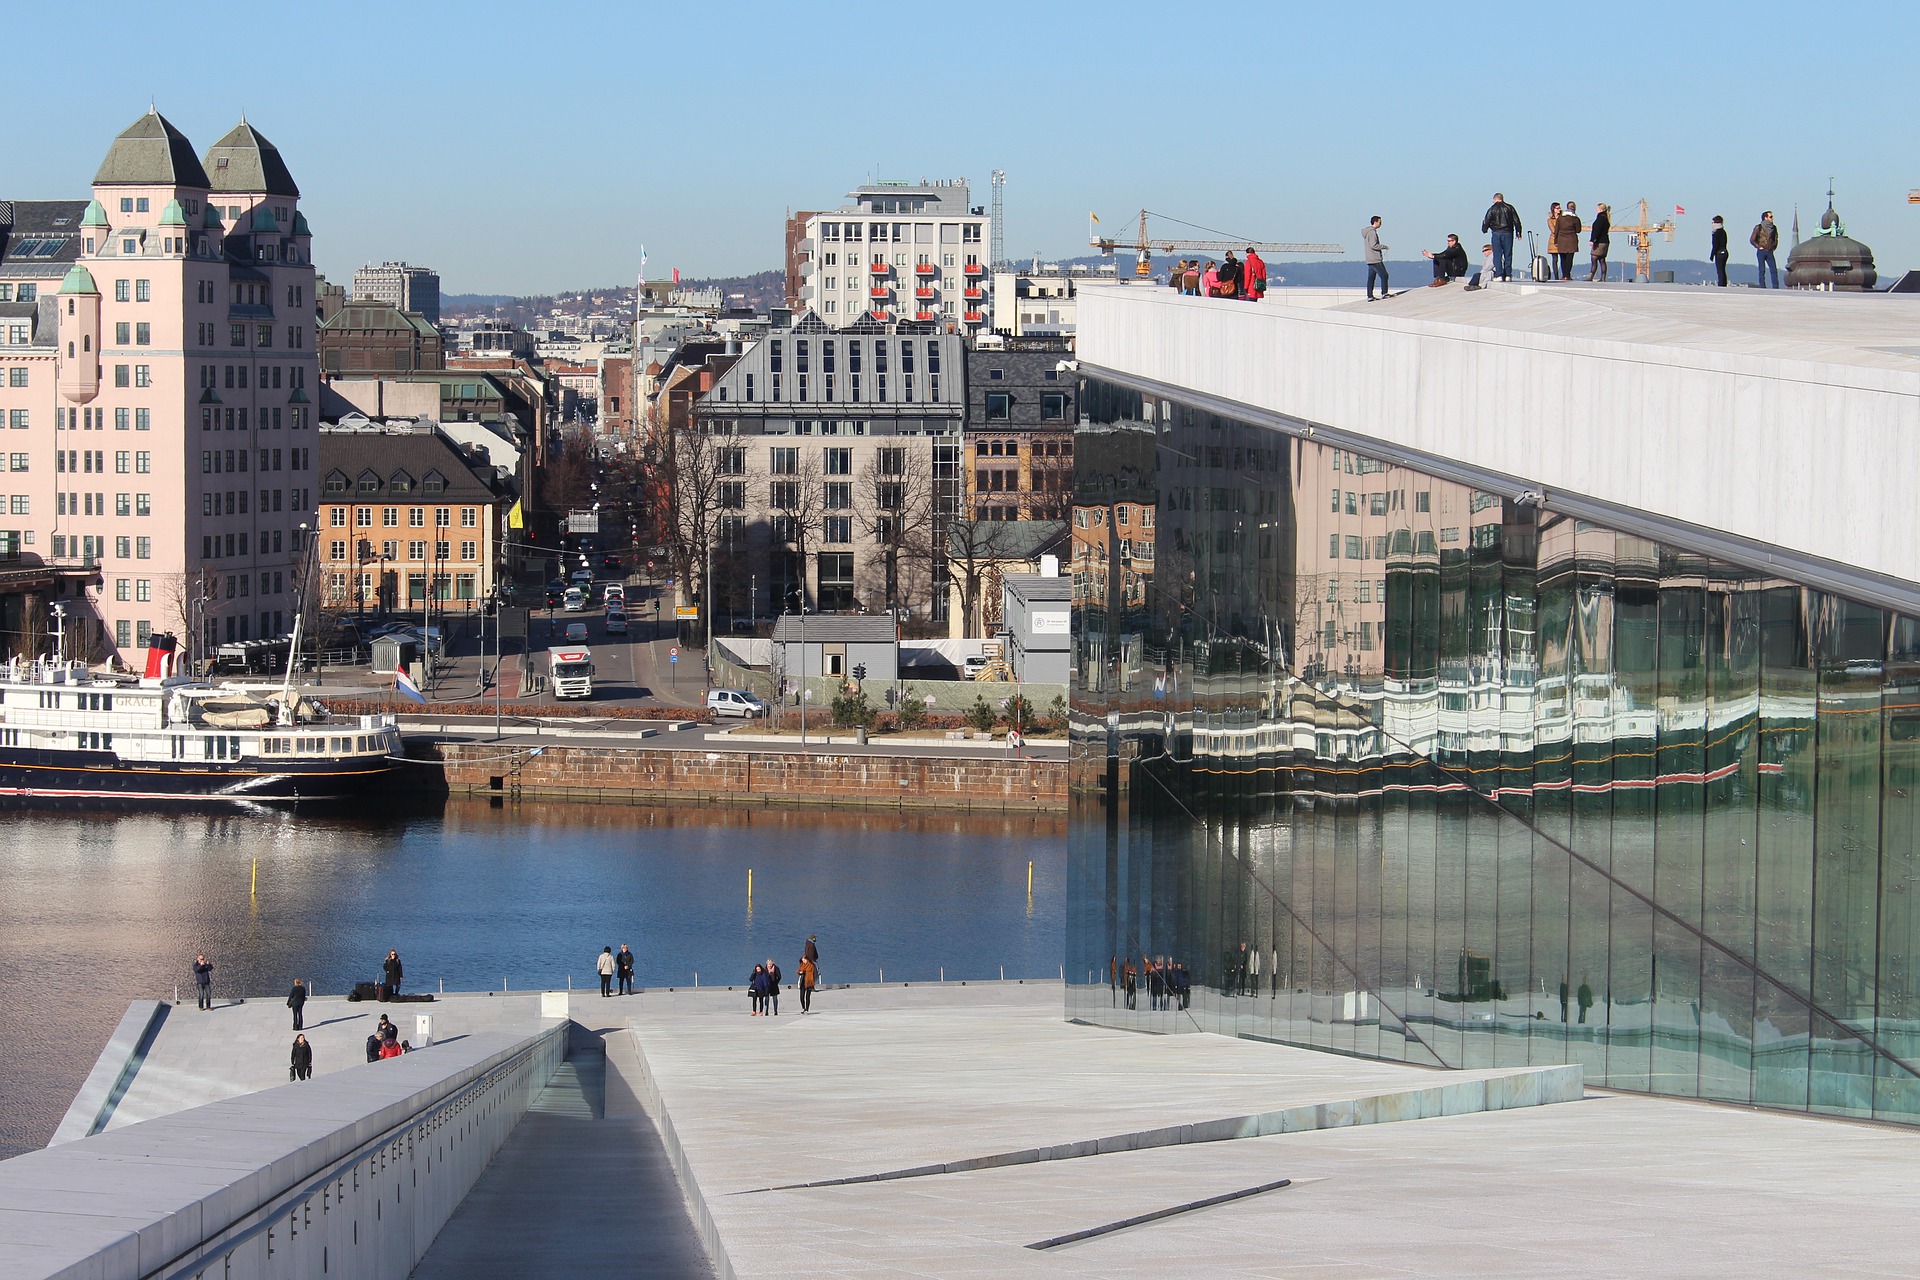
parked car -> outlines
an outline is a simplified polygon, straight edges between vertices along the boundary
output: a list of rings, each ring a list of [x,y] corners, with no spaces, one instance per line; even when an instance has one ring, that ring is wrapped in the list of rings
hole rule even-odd
[[[588,638],[588,631],[587,624],[583,622],[572,622],[565,627],[564,638],[568,645],[586,645]]]
[[[964,660],[961,673],[963,678],[969,680],[976,680],[989,664],[985,655],[968,655]]]
[[[768,704],[754,694],[742,690],[721,688],[710,690],[707,699],[707,708],[717,716],[734,716],[744,718],[764,716],[769,712]]]

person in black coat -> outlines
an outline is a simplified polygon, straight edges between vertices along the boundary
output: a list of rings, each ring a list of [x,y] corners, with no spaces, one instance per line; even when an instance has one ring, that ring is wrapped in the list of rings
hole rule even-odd
[[[765,963],[767,1006],[771,1016],[778,1016],[778,1000],[783,973],[773,958],[768,958]]]
[[[1589,226],[1590,260],[1589,282],[1607,280],[1608,265],[1607,260],[1610,247],[1610,206],[1604,203],[1596,205],[1596,213]]]
[[[1728,287],[1727,265],[1729,256],[1728,238],[1722,217],[1716,216],[1712,221],[1711,259],[1716,269],[1718,287]]]
[[[303,1034],[296,1034],[292,1047],[290,1071],[290,1080],[304,1081],[311,1079],[313,1058],[312,1047]]]
[[[633,994],[633,986],[635,959],[627,944],[623,944],[616,958],[616,970],[618,978],[619,995]]]
[[[1446,248],[1436,253],[1432,251],[1422,251],[1423,256],[1433,261],[1434,279],[1429,287],[1437,287],[1466,276],[1468,272],[1467,255],[1456,234],[1448,234]]]
[[[214,966],[202,953],[196,959],[192,966],[192,971],[197,990],[198,1009],[204,1011],[211,1009],[211,977]]]
[[[292,1029],[298,1032],[303,1030],[303,1010],[308,997],[308,990],[302,979],[296,978],[287,1001],[287,1007],[292,1010]]]
[[[399,995],[403,973],[403,967],[396,949],[391,949],[383,965],[384,980],[390,995]]]

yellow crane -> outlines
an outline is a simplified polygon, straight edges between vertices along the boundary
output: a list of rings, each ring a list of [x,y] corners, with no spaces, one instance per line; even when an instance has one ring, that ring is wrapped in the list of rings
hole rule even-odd
[[[1648,201],[1643,197],[1639,202],[1639,223],[1631,225],[1617,222],[1611,223],[1611,231],[1631,235],[1636,252],[1637,270],[1636,279],[1643,283],[1650,282],[1651,247],[1653,234],[1661,233],[1670,244],[1675,238],[1676,226],[1672,218],[1667,218],[1656,224],[1649,220]]]
[[[1266,254],[1339,254],[1345,251],[1339,244],[1268,242],[1236,238],[1209,240],[1153,237],[1149,235],[1148,220],[1150,216],[1177,223],[1181,220],[1143,210],[1139,211],[1137,239],[1129,246],[1136,251],[1136,276],[1145,277],[1151,275],[1151,254],[1156,251],[1163,253],[1192,253],[1219,257],[1230,251],[1236,252],[1251,248]],[[1098,233],[1098,216],[1090,215],[1090,245],[1105,255],[1112,255],[1121,244],[1117,239],[1101,237]],[[1214,230],[1196,226],[1197,230],[1207,231]],[[1214,231],[1217,236],[1226,233]]]

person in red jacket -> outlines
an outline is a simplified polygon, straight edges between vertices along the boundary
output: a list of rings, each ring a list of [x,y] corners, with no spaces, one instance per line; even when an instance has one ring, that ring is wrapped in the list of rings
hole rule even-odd
[[[1245,297],[1249,300],[1257,302],[1262,300],[1268,286],[1267,266],[1258,254],[1253,246],[1247,246],[1243,268],[1243,275],[1245,282]]]

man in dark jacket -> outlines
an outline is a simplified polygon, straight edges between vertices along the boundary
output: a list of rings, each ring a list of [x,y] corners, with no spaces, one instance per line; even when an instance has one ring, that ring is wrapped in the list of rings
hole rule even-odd
[[[1218,295],[1222,297],[1239,297],[1242,291],[1243,277],[1242,263],[1234,256],[1233,251],[1228,251],[1216,274]]]
[[[303,1010],[308,997],[308,991],[302,979],[295,978],[286,1006],[292,1010],[292,1029],[297,1032],[303,1031]]]
[[[1757,283],[1760,288],[1780,288],[1778,269],[1775,254],[1779,241],[1779,229],[1771,210],[1763,212],[1761,220],[1754,228],[1750,236],[1750,244],[1755,248],[1757,256]],[[1771,285],[1767,278],[1771,272]]]
[[[1468,270],[1467,256],[1456,234],[1448,234],[1446,247],[1437,253],[1430,251],[1422,251],[1423,256],[1433,261],[1434,278],[1429,287],[1438,287],[1465,276]]]
[[[391,995],[399,995],[403,973],[403,967],[396,949],[390,949],[389,955],[383,963],[383,970],[385,981]]]
[[[1496,192],[1493,203],[1483,218],[1482,231],[1491,234],[1494,254],[1494,276],[1502,280],[1511,280],[1513,246],[1515,238],[1522,230],[1522,223],[1516,209],[1504,200],[1504,194]]]
[[[213,971],[213,966],[202,953],[197,956],[192,968],[193,975],[197,990],[198,1008],[203,1011],[211,1009],[211,975]]]
[[[627,944],[623,943],[619,952],[616,956],[616,970],[618,978],[619,995],[633,994],[633,980],[635,960]]]
[[[1727,265],[1729,258],[1729,243],[1722,216],[1715,216],[1712,220],[1712,234],[1710,258],[1716,269],[1718,287],[1728,287]]]

